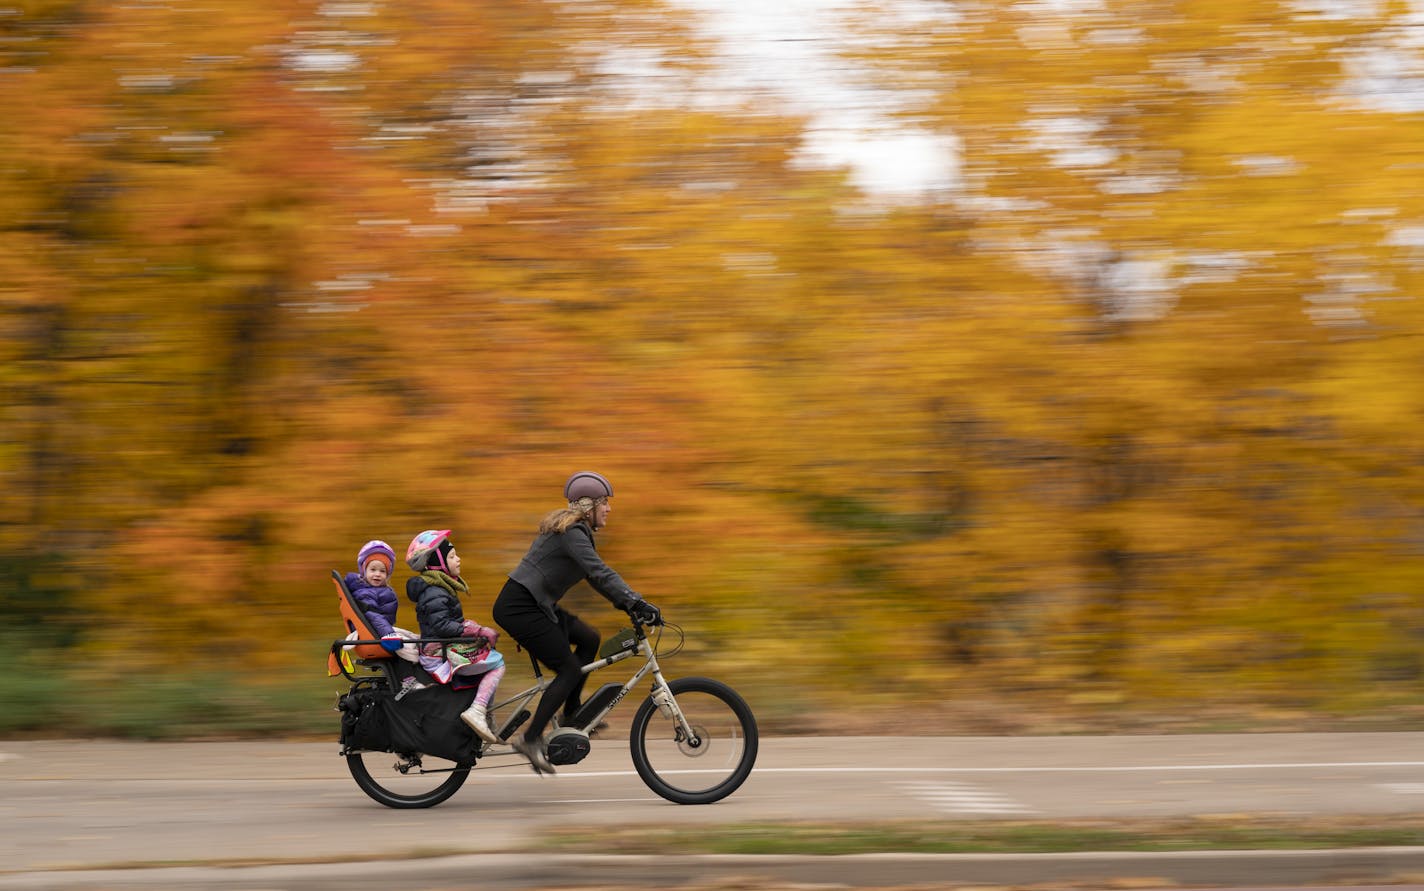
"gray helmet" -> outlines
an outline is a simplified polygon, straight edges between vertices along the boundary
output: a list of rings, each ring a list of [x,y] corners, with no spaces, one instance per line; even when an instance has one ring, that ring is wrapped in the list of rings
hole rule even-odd
[[[613,496],[611,485],[604,477],[597,473],[589,471],[581,471],[573,474],[566,483],[564,493],[566,500],[572,502],[581,498],[587,497],[595,500]]]

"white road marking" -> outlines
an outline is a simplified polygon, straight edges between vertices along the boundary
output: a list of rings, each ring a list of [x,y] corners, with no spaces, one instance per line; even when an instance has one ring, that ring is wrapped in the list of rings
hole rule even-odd
[[[1378,787],[1397,794],[1424,794],[1424,783],[1391,783],[1387,784],[1376,784]]]
[[[1371,768],[1424,767],[1424,761],[1385,761],[1377,762],[1230,763],[1224,764],[1112,766],[1093,766],[951,767],[933,766],[911,767],[756,767],[754,773],[804,773],[827,774],[878,773],[1008,773],[1147,772],[1253,770],[1271,769],[1298,770],[1340,768]],[[634,772],[623,771],[560,772],[559,776],[624,776]],[[670,774],[726,773],[725,770],[684,769],[659,772]]]
[[[1389,761],[1381,762],[1228,763],[1224,764],[1056,767],[1051,766],[991,767],[856,767],[794,768],[757,768],[755,772],[803,773],[876,772],[899,773],[1048,773],[1093,772],[1145,772],[1288,769],[1361,768],[1424,767],[1424,761]]]
[[[938,810],[949,813],[1004,814],[1031,815],[1037,812],[1009,798],[971,784],[934,782],[902,782],[894,784],[914,796],[928,801]]]
[[[648,796],[625,798],[585,799],[568,799],[558,800],[554,799],[542,800],[535,803],[544,804],[590,804],[613,803],[640,802],[647,802],[654,799],[651,798],[652,792]]]
[[[944,767],[940,766],[902,767],[756,767],[752,773],[821,774],[977,774],[1133,772],[1217,771],[1277,769],[1281,770],[1301,770],[1335,768],[1424,768],[1424,761],[1382,761],[1377,762],[1230,763],[1226,764],[1111,766]],[[253,780],[216,780],[204,778],[105,778],[84,781],[103,782],[229,783],[248,784]],[[588,771],[565,769],[556,774],[561,779],[637,776],[633,769]],[[75,777],[58,776],[14,777],[14,782],[49,782],[78,781]],[[667,775],[706,774],[726,774],[727,769],[660,770]],[[296,776],[279,778],[285,781],[326,782],[326,777]],[[517,766],[510,763],[475,767],[471,774]],[[518,778],[530,780],[549,780],[531,773],[519,773]],[[20,757],[12,754],[0,753],[0,761]],[[1400,794],[1416,794],[1411,789]],[[1393,785],[1414,786],[1406,783]]]

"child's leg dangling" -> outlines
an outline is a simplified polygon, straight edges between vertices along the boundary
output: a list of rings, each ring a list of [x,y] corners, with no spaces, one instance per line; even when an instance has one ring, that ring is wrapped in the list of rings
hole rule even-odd
[[[497,665],[481,675],[479,681],[474,701],[459,717],[484,741],[490,743],[499,743],[503,741],[489,726],[487,719],[487,709],[505,672],[505,666],[501,660]]]

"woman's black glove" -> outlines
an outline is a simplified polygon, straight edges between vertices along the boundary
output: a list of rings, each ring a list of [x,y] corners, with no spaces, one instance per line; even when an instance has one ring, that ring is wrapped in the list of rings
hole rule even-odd
[[[625,608],[632,619],[639,624],[653,626],[661,624],[661,614],[659,609],[654,605],[642,599],[632,600]]]

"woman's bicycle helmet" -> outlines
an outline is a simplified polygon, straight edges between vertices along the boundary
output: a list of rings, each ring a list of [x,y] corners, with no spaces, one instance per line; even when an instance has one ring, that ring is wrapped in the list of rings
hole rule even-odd
[[[441,544],[449,539],[452,530],[426,530],[421,532],[411,541],[406,553],[406,562],[414,572],[424,572],[430,565],[433,558],[439,568],[443,562],[438,553]]]
[[[581,471],[573,474],[566,483],[564,490],[565,497],[570,503],[585,497],[596,500],[613,496],[611,485],[601,474],[589,471]]]

